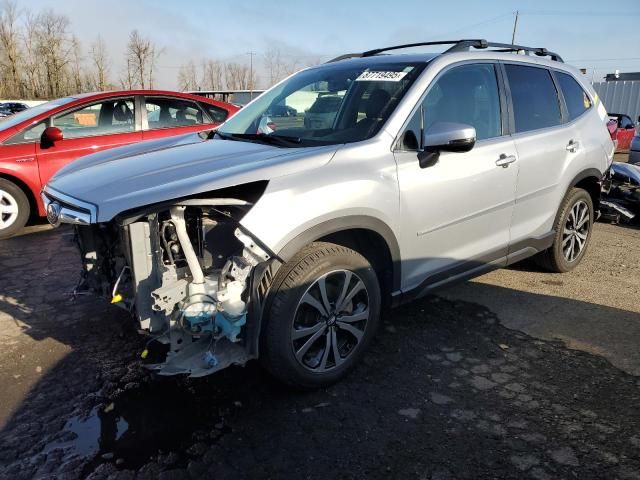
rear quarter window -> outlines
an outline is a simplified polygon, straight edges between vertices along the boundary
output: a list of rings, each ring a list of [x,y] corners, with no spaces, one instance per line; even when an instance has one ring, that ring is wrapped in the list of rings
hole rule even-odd
[[[228,112],[225,110],[209,104],[201,103],[201,105],[206,111],[209,115],[214,123],[222,123],[226,120],[228,116]]]
[[[569,121],[573,120],[581,115],[591,107],[592,103],[589,97],[580,85],[571,75],[559,72],[555,72],[555,74],[563,94],[567,108],[569,117]]]

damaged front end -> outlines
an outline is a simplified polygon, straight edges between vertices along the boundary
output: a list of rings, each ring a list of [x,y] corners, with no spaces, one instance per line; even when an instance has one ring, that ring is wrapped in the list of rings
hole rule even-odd
[[[76,236],[83,260],[83,272],[77,291],[97,293],[136,316],[141,330],[151,336],[142,355],[148,367],[161,375],[186,374],[195,377],[207,375],[233,364],[244,364],[247,360],[257,357],[258,340],[263,303],[276,255],[238,222],[253,204],[244,200],[232,198],[188,199],[145,209],[117,217],[110,222],[76,226]]]

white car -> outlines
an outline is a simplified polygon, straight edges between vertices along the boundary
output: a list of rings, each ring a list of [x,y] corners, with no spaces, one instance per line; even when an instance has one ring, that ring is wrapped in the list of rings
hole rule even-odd
[[[165,344],[164,357],[148,365],[160,374],[202,376],[258,357],[272,374],[290,384],[313,389],[337,381],[362,357],[379,324],[382,309],[429,293],[438,288],[534,256],[552,272],[568,272],[577,266],[586,253],[599,206],[601,182],[611,165],[614,146],[606,127],[607,113],[591,86],[576,69],[565,64],[557,54],[541,49],[476,40],[453,42],[427,42],[421,45],[452,44],[443,54],[380,55],[406,45],[351,55],[299,72],[258,97],[210,135],[194,135],[137,144],[89,156],[67,165],[45,187],[43,197],[51,223],[75,223],[84,269],[81,286],[130,311],[150,334],[149,347]],[[295,95],[316,90],[330,91],[319,99],[333,118],[315,117],[313,125],[268,126],[268,112]]]

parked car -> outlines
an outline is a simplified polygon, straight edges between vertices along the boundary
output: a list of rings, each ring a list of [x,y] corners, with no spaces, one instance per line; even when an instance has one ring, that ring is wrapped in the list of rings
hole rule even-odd
[[[18,102],[5,102],[0,104],[0,118],[8,117],[14,114],[25,110],[29,108],[26,104]]]
[[[638,129],[635,135],[632,140],[629,151],[629,157],[628,162],[635,164],[640,164],[640,129]],[[639,125],[640,123],[640,117],[639,119]]]
[[[337,114],[343,98],[341,95],[323,95],[318,97],[309,109],[305,113],[304,124],[307,129],[328,129],[332,127],[332,124]]]
[[[607,112],[582,74],[548,50],[462,39],[457,42],[428,42],[419,45],[454,44],[443,54],[378,55],[401,47],[392,47],[348,56],[296,73],[246,106],[208,138],[195,135],[121,148],[88,156],[63,168],[44,188],[43,196],[51,223],[75,223],[84,269],[79,290],[100,294],[133,314],[151,336],[142,355],[157,374],[203,376],[258,356],[271,373],[287,383],[311,389],[337,381],[362,357],[379,324],[381,309],[430,293],[439,287],[535,256],[540,263],[553,272],[570,272],[585,257],[599,205],[601,181],[611,164],[614,146],[606,128]],[[272,107],[301,91],[310,92],[328,89],[336,117],[321,130],[302,124],[256,133]]]
[[[83,155],[131,143],[211,129],[217,126],[238,110],[236,106],[200,97],[174,92],[147,90],[134,91],[120,91],[84,94],[62,98],[36,106],[12,116],[0,123],[0,239],[9,237],[17,232],[24,226],[31,214],[46,215],[39,193],[46,182],[61,167]]]
[[[609,119],[615,121],[615,128],[611,134],[612,140],[617,141],[617,145],[616,152],[625,152],[629,150],[632,139],[635,134],[635,124],[627,114],[608,113]]]
[[[270,111],[270,114],[275,117],[295,117],[298,113],[296,109],[287,105],[280,104],[280,105],[273,105]]]

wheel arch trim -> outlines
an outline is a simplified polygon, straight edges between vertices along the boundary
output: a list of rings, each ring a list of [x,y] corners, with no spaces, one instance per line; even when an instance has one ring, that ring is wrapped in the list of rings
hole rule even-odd
[[[575,176],[568,185],[567,192],[572,188],[582,181],[588,178],[595,178],[601,189],[603,178],[603,173],[599,170],[595,168],[589,168],[582,171]],[[594,209],[598,210],[598,206],[594,200]],[[597,200],[599,200],[600,195],[600,189],[597,193]],[[591,195],[591,192],[587,192]]]
[[[340,232],[352,230],[368,230],[377,234],[385,241],[391,257],[393,272],[393,281],[392,290],[396,291],[400,290],[401,282],[401,262],[400,249],[396,236],[390,227],[383,221],[375,217],[364,215],[346,215],[321,222],[314,225],[299,234],[285,244],[278,252],[278,256],[285,261],[289,260],[299,251],[307,245],[315,241],[328,235]]]

